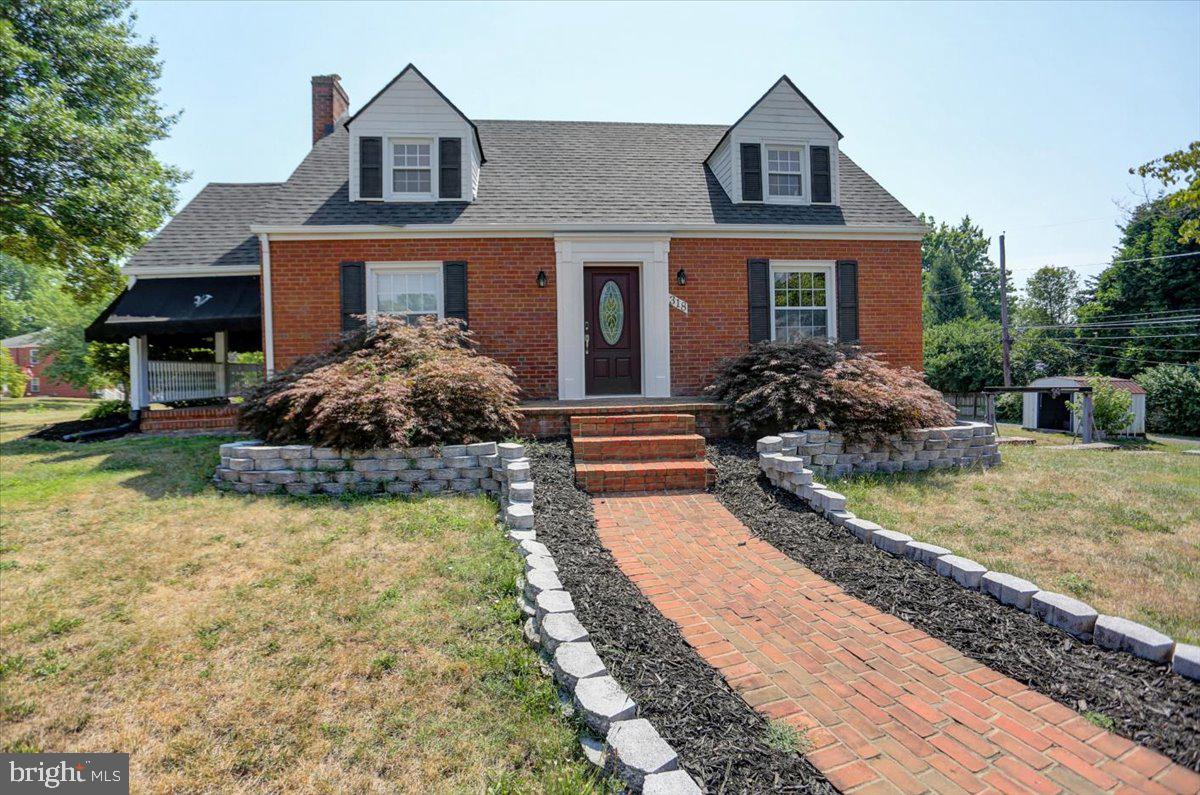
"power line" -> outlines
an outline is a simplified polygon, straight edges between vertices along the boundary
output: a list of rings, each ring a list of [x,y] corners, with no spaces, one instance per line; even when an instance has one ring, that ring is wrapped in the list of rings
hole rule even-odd
[[[1170,315],[1182,313],[1195,313],[1200,314],[1200,307],[1169,310],[1160,310],[1124,313],[1114,313],[1104,314],[1097,316],[1098,319],[1119,318],[1121,317]]]
[[[1190,326],[1194,322],[1200,323],[1200,315],[1180,318],[1163,318],[1110,322],[1096,322],[1022,326],[1017,330],[1049,330],[1060,329],[1101,330],[1110,328],[1115,329],[1186,325]]]
[[[1196,362],[1188,361],[1180,361],[1166,360],[1141,356],[1133,356],[1132,358],[1141,363],[1174,365],[1187,367],[1191,366]],[[1090,356],[1095,359],[1104,358],[1108,358],[1117,361],[1123,358],[1121,355],[1113,353],[1095,353]],[[1087,351],[1071,349],[1074,353],[1086,355],[1090,352]]]
[[[1120,346],[1100,345],[1093,344],[1086,340],[1082,340],[1078,338],[1071,339],[1060,339],[1054,341],[1070,346],[1081,346],[1090,349],[1103,349],[1135,352],[1137,348],[1132,348],[1129,344]],[[1187,349],[1155,348],[1154,350],[1158,352],[1176,354],[1200,354],[1200,349]],[[1102,339],[1112,339],[1110,338],[1099,338]]]
[[[1200,331],[1194,332],[1170,334],[1156,334],[1117,336],[1076,337],[1064,338],[1064,340],[1081,340],[1085,342],[1089,340],[1105,341],[1110,340],[1136,340],[1162,338],[1200,337]]]
[[[1118,264],[1146,262],[1191,257],[1200,257],[1200,252],[1186,252],[1168,255],[1159,255],[1141,258],[1132,258],[1116,260],[1105,262],[1088,263],[1072,265],[1057,265],[1025,266],[1021,268],[1010,268],[1009,271],[1036,271],[1046,267],[1053,267],[1070,269],[1096,267],[1105,267]]]

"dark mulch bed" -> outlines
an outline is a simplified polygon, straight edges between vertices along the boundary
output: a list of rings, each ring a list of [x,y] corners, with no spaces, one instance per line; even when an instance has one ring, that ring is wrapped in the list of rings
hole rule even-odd
[[[51,441],[73,441],[83,443],[88,443],[113,439],[133,432],[136,428],[122,428],[129,420],[124,417],[102,417],[104,418],[74,420],[52,424],[29,435],[29,438]],[[81,432],[101,429],[112,428],[112,433],[101,433],[78,439],[64,439],[64,437]]]
[[[899,617],[996,670],[1082,713],[1096,712],[1115,720],[1116,731],[1193,769],[1200,769],[1200,684],[1170,672],[1168,667],[1080,642],[1018,610],[1000,605],[988,596],[964,589],[921,565],[887,555],[812,512],[794,495],[775,488],[759,473],[754,446],[727,440],[709,444],[709,457],[718,469],[716,493],[721,502],[756,534],[791,557],[863,601]]]
[[[664,618],[623,574],[597,536],[589,497],[574,486],[569,448],[565,442],[527,443],[535,489],[535,528],[538,540],[548,545],[560,568],[560,579],[571,594],[579,617],[613,677],[628,691],[646,717],[678,752],[683,767],[714,793],[747,793],[780,792],[831,793],[835,791],[802,755],[774,750],[766,744],[767,722],[728,687],[720,675],[695,654],[670,620]]]

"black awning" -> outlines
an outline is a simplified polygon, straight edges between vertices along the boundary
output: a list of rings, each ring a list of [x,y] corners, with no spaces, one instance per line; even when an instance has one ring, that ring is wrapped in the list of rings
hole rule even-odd
[[[85,331],[87,341],[126,342],[131,336],[147,335],[210,334],[217,331],[261,331],[261,306],[258,276],[204,276],[183,278],[140,278],[129,288],[122,292]]]

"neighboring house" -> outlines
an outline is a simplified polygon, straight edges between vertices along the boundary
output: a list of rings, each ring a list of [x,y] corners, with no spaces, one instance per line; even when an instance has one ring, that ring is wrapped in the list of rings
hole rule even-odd
[[[700,395],[718,363],[756,341],[809,335],[862,343],[896,365],[922,367],[920,221],[841,151],[842,133],[784,76],[731,125],[476,120],[467,116],[411,64],[354,113],[336,75],[312,77],[312,149],[285,182],[209,185],[127,263],[131,285],[89,329],[89,339],[132,340],[135,408],[150,399],[149,351],[158,336],[210,341],[212,347],[246,350],[247,339],[260,339],[269,373],[322,349],[340,331],[381,313],[451,317],[467,321],[485,353],[511,366],[527,399],[579,399],[611,395],[662,397]]]
[[[1055,394],[1049,391],[1023,394],[1022,427],[1028,429],[1050,430],[1080,433],[1079,420],[1069,409],[1072,395],[1068,393]],[[1102,378],[1115,388],[1131,393],[1131,421],[1120,433],[1124,435],[1145,435],[1146,391],[1133,380],[1110,377]],[[1040,378],[1031,382],[1028,386],[1049,389],[1056,387],[1067,388],[1087,386],[1097,377],[1061,376]]]
[[[1,340],[0,345],[7,349],[16,363],[25,373],[28,379],[25,392],[26,396],[87,398],[91,395],[88,390],[75,387],[66,383],[47,378],[44,371],[54,357],[43,352],[41,346],[45,344],[46,331],[43,330]]]

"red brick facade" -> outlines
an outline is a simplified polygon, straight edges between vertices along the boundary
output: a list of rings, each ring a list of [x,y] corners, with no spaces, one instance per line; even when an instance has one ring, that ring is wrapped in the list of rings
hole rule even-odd
[[[86,398],[91,396],[87,389],[75,387],[66,383],[47,378],[44,372],[54,356],[46,354],[36,346],[8,348],[11,356],[19,367],[24,371],[28,379],[25,391],[26,396],[35,397],[55,397]],[[30,364],[35,355],[38,361],[34,364]]]
[[[683,267],[687,273],[687,285],[671,284],[671,292],[689,303],[689,314],[671,311],[671,361],[673,393],[683,395],[698,394],[709,382],[714,367],[722,360],[744,350],[748,339],[747,259],[754,258],[797,260],[828,260],[849,259],[858,260],[859,316],[860,335],[863,346],[881,352],[894,365],[922,369],[921,274],[919,241],[739,239],[675,238],[670,243],[670,274]]]
[[[557,372],[555,250],[552,238],[484,238],[480,239],[285,241],[271,242],[272,300],[274,306],[275,366],[278,371],[300,357],[319,351],[340,329],[340,261],[390,261],[407,262],[461,260],[468,262],[468,309],[470,326],[485,353],[510,366],[529,399],[557,397]],[[546,271],[548,283],[544,289],[537,286],[537,272]]]
[[[549,238],[474,238],[456,239],[271,241],[271,259],[275,368],[281,370],[300,357],[319,351],[340,329],[340,262],[345,261],[468,261],[468,319],[484,353],[512,367],[527,398],[557,398],[557,324],[554,241]],[[863,345],[885,354],[889,363],[922,367],[920,241],[831,241],[809,240],[672,238],[668,265],[672,280],[680,267],[687,271],[687,284],[681,287],[672,281],[670,291],[689,302],[689,314],[670,311],[672,390],[675,395],[699,395],[718,362],[745,349],[748,337],[746,260],[752,258],[833,260],[854,258],[859,264],[859,324]],[[536,285],[538,271],[545,271],[549,282],[544,289]]]

